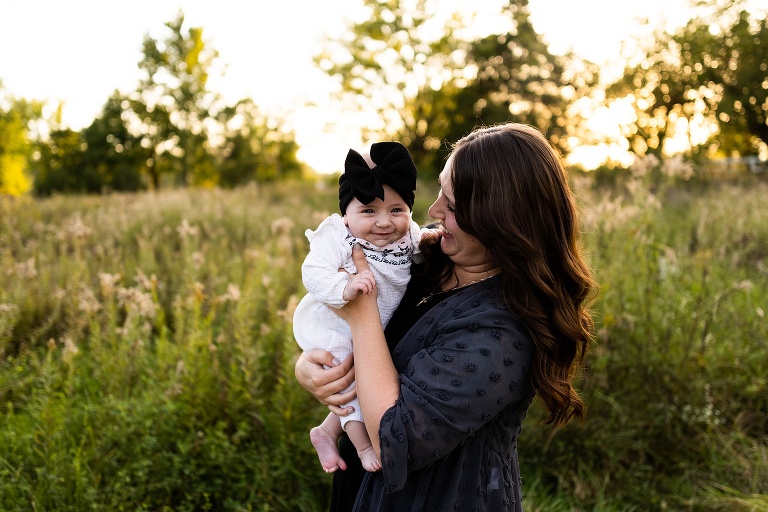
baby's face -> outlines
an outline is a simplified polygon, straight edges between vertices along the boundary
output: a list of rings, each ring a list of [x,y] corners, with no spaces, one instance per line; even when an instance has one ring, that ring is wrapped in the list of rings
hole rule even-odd
[[[410,209],[400,195],[387,185],[383,185],[384,191],[384,200],[377,199],[366,205],[362,204],[357,198],[353,198],[347,207],[344,221],[353,236],[364,239],[378,247],[383,247],[402,238],[407,234],[410,224]]]

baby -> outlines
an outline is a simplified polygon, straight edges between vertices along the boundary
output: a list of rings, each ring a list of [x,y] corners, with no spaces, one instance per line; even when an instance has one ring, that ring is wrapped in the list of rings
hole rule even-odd
[[[314,232],[307,230],[306,235],[310,242],[310,250],[302,266],[302,278],[308,292],[297,307],[293,321],[295,339],[303,350],[323,349],[332,353],[341,362],[352,353],[352,338],[348,324],[328,308],[340,308],[361,293],[369,293],[378,286],[378,305],[383,325],[387,324],[403,295],[410,278],[410,263],[419,256],[420,228],[411,218],[417,172],[411,156],[406,147],[397,142],[381,142],[372,144],[369,155],[364,156],[350,149],[345,162],[345,171],[339,179],[339,205],[342,216],[334,214],[324,220]],[[358,401],[356,399],[343,407],[353,407],[355,412],[343,418],[330,413],[322,423],[310,431],[310,438],[324,470],[328,473],[347,468],[338,451],[336,443],[343,430],[347,433],[367,471],[377,471],[381,469],[364,424]],[[357,243],[362,247],[372,270],[356,274],[351,250]]]

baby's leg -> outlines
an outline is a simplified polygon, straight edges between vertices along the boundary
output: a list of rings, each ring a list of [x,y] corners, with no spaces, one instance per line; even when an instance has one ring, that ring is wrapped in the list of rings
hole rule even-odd
[[[328,473],[334,472],[338,469],[346,470],[347,467],[345,462],[340,456],[337,445],[337,440],[343,431],[340,422],[339,417],[332,413],[329,413],[325,420],[318,426],[311,429],[310,434],[310,439],[317,453],[324,471]]]
[[[356,449],[359,457],[362,463],[363,468],[370,472],[380,471],[381,465],[376,455],[366,429],[364,423],[359,421],[352,420],[345,423],[345,430]]]

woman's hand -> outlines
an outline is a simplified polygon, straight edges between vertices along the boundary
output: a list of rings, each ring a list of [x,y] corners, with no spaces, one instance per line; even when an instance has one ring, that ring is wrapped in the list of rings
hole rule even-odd
[[[344,409],[338,406],[348,403],[357,396],[355,388],[345,393],[340,393],[354,382],[355,377],[352,354],[343,361],[339,363],[330,352],[317,349],[304,352],[298,358],[295,365],[295,376],[300,385],[306,389],[322,404],[327,406],[331,411],[340,416],[346,416],[352,412],[351,408]]]

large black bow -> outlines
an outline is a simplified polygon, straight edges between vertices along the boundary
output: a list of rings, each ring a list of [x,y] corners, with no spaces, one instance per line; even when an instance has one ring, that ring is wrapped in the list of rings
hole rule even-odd
[[[369,204],[377,198],[384,200],[384,184],[393,188],[412,209],[416,184],[417,171],[410,154],[405,146],[398,142],[382,142],[371,145],[370,157],[375,166],[371,169],[363,157],[354,150],[350,149],[345,161],[345,173],[339,177],[339,201],[340,209],[343,215],[349,203],[354,196],[363,204]]]

